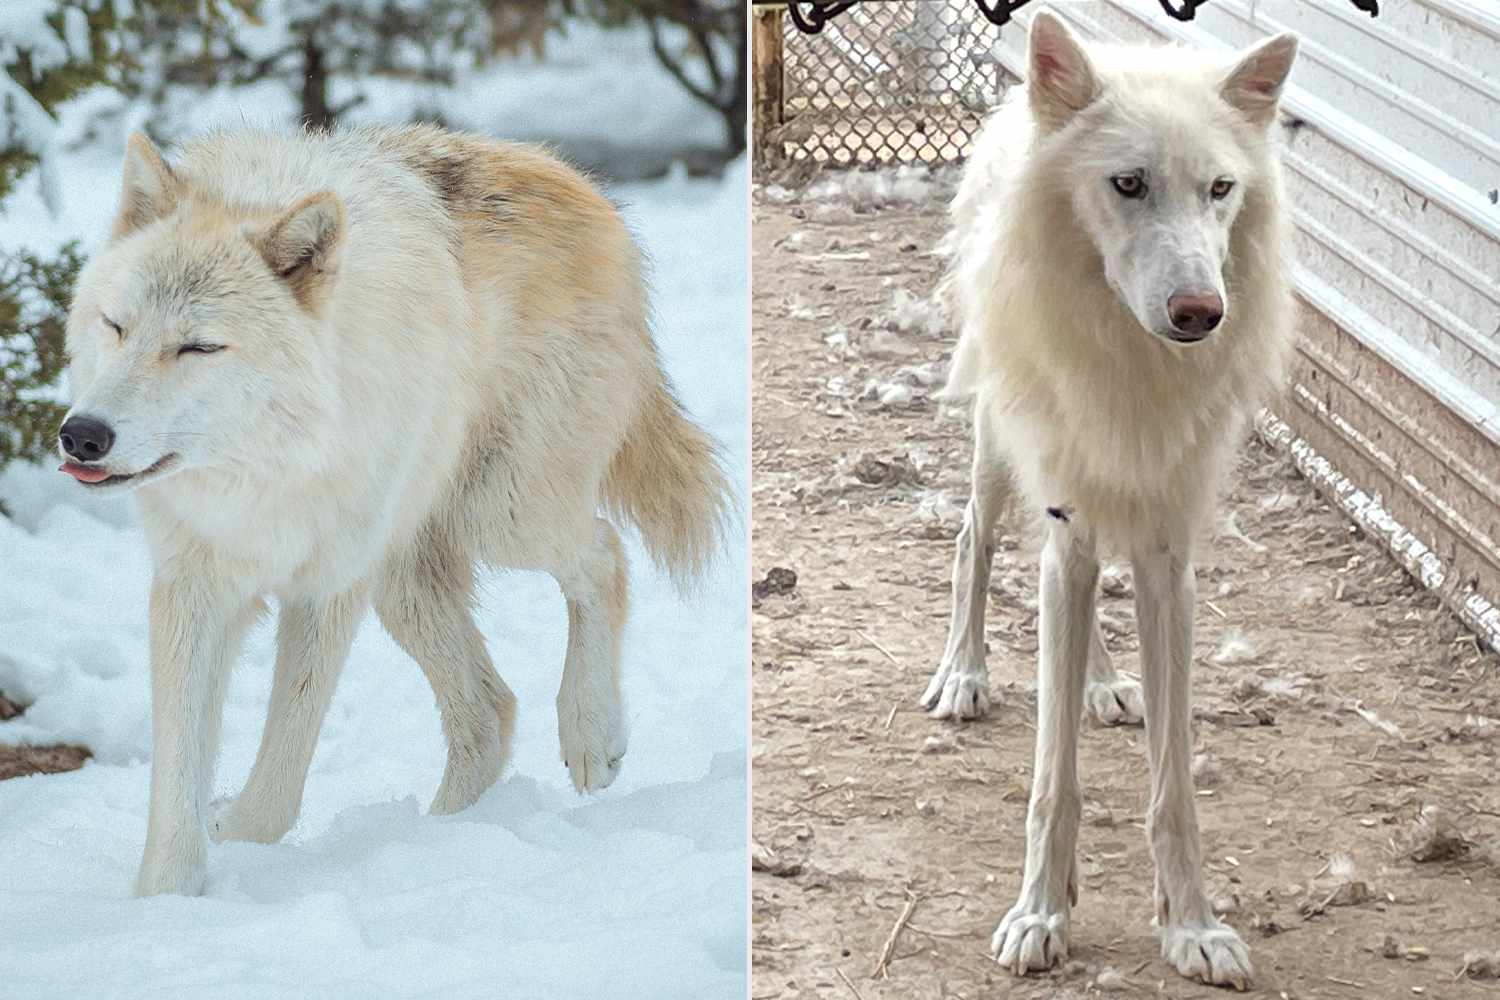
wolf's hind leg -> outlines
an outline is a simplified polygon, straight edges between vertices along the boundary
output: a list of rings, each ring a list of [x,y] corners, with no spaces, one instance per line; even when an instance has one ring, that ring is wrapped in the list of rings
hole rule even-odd
[[[1100,625],[1096,620],[1090,648],[1085,693],[1085,702],[1088,712],[1100,723],[1106,725],[1143,725],[1145,712],[1144,694],[1140,681],[1131,676],[1119,674],[1114,667],[1104,641]]]
[[[952,575],[952,614],[948,639],[943,656],[919,702],[935,718],[967,719],[980,717],[988,710],[988,687],[984,642],[984,615],[994,550],[993,540],[995,525],[1009,501],[1012,488],[1008,469],[988,448],[990,432],[986,430],[982,411],[976,411],[972,490],[957,543]]]
[[[259,752],[246,784],[238,796],[213,802],[208,829],[213,841],[237,840],[273,843],[281,839],[297,820],[308,771],[322,724],[367,601],[363,588],[326,600],[291,599],[283,603],[278,624],[278,651],[271,697]]]
[[[1077,895],[1075,851],[1082,801],[1077,765],[1077,741],[1091,632],[1094,626],[1097,573],[1094,535],[1079,515],[1058,511],[1047,518],[1047,538],[1041,558],[1037,727],[1032,784],[1027,820],[1024,872],[1019,898],[1000,923],[992,939],[992,951],[998,963],[1018,974],[1047,969],[1067,956],[1070,908]]]
[[[569,625],[566,660],[557,700],[561,755],[578,792],[600,790],[615,779],[627,747],[620,688],[619,642],[628,611],[627,565],[616,531],[608,521],[596,518],[594,540],[567,566],[553,571],[566,599]]]
[[[442,781],[429,809],[434,814],[450,814],[470,806],[501,776],[509,756],[515,716],[515,697],[495,669],[472,617],[473,565],[469,551],[428,531],[387,564],[375,601],[376,610],[387,631],[420,666],[434,691],[448,745],[448,757]]]

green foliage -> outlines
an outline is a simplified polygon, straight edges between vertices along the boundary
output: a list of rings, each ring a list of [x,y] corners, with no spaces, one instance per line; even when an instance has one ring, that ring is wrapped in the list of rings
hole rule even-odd
[[[40,19],[28,26],[19,18],[10,23],[25,25],[28,37],[0,38],[0,160],[0,204],[25,174],[39,163],[59,106],[91,86],[117,80],[119,71],[116,6],[107,0],[56,0]],[[51,450],[63,408],[54,401],[54,387],[65,366],[63,331],[72,285],[82,261],[75,247],[68,246],[52,260],[0,247],[0,469],[15,458],[39,459]]]
[[[163,105],[175,96],[221,85],[243,86],[264,81],[277,81],[299,97],[301,122],[315,128],[332,128],[339,116],[365,99],[358,92],[344,103],[330,105],[331,81],[356,82],[368,74],[401,77],[450,84],[455,69],[485,61],[503,40],[504,19],[490,17],[496,0],[274,0],[278,14],[285,19],[286,33],[261,31],[260,13],[270,7],[255,0],[219,0],[235,8],[209,19],[171,4],[143,5],[123,35],[130,64],[141,69],[129,81],[126,92]],[[537,0],[506,0],[510,3],[532,4]]]
[[[120,17],[116,0],[51,0],[51,10],[35,24],[27,25],[22,18],[13,22],[29,37],[0,37],[0,72],[8,79],[0,81],[0,201],[6,197],[20,178],[35,165],[40,152],[36,134],[29,134],[22,124],[39,114],[52,119],[62,104],[93,86],[102,85],[128,90],[139,85],[148,68],[137,56],[143,48],[139,40],[148,31],[163,23],[196,24],[209,32],[226,30],[231,14],[246,16],[253,12],[255,0],[133,0],[128,16]]]
[[[64,246],[57,258],[47,261],[27,252],[0,257],[0,468],[15,458],[41,459],[51,452],[65,407],[56,402],[52,389],[65,365],[64,326],[75,277],[83,262],[75,245]]]
[[[57,106],[89,87],[104,81],[112,65],[110,33],[118,26],[113,4],[67,0],[46,18],[47,25],[61,40],[67,35],[66,20],[70,11],[80,12],[86,29],[88,52],[69,51],[69,58],[60,63],[38,66],[33,56],[34,48],[17,45],[17,59],[5,69],[48,113],[55,113]]]
[[[24,174],[36,165],[39,154],[37,135],[22,124],[38,112],[53,116],[58,105],[104,78],[110,65],[106,32],[114,27],[113,5],[59,1],[40,26],[48,33],[36,38],[0,38],[0,51],[6,57],[0,68],[12,84],[0,90],[3,100],[4,134],[0,138],[0,199],[4,198]],[[87,52],[78,51],[67,44],[67,20],[77,15],[87,27]],[[28,98],[34,105],[20,106]]]

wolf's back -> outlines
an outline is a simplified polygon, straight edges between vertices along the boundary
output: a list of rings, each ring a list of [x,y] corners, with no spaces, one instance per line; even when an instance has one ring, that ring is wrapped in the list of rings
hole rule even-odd
[[[372,139],[433,185],[459,230],[466,274],[488,321],[511,328],[515,335],[491,343],[486,370],[507,370],[558,412],[548,423],[568,412],[580,422],[564,451],[587,463],[609,454],[602,485],[602,504],[615,519],[635,523],[652,558],[684,589],[710,564],[731,504],[713,439],[684,415],[661,368],[650,334],[640,255],[616,208],[583,176],[540,149],[423,127],[371,132]],[[624,413],[632,414],[618,439],[615,429]],[[604,453],[583,454],[596,444]]]

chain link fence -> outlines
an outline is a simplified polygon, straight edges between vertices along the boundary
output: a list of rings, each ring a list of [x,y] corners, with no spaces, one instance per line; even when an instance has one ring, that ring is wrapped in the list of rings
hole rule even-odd
[[[952,162],[966,157],[984,114],[997,101],[1005,85],[1005,74],[992,53],[1001,30],[982,19],[970,0],[867,0],[830,21],[818,35],[802,34],[788,18],[783,19],[781,127],[770,138],[775,159],[810,160],[825,166]]]

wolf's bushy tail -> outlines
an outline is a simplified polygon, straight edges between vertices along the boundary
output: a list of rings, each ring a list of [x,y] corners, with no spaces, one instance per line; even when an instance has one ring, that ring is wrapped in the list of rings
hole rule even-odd
[[[663,380],[651,390],[608,468],[603,486],[603,501],[611,515],[633,521],[655,563],[668,573],[680,591],[688,592],[710,566],[736,508],[720,463],[719,449],[711,437],[686,417],[669,387]]]

